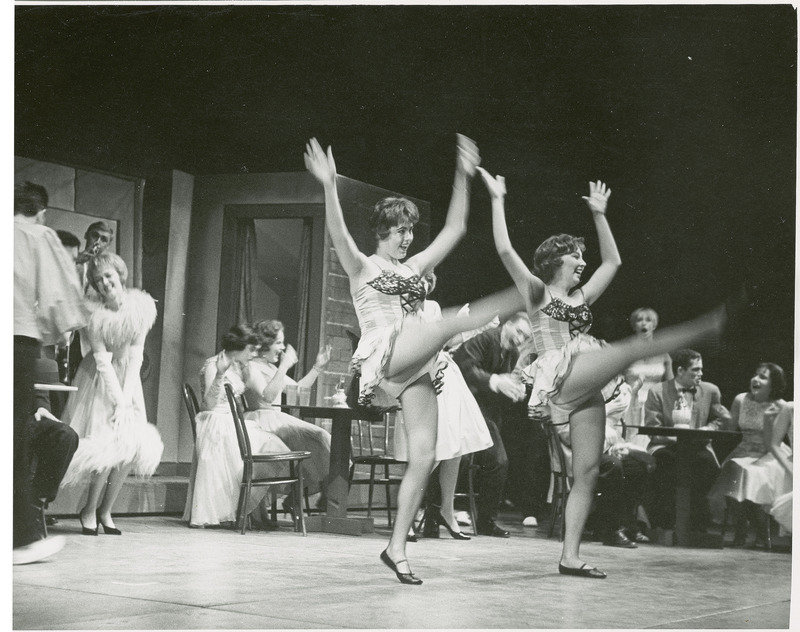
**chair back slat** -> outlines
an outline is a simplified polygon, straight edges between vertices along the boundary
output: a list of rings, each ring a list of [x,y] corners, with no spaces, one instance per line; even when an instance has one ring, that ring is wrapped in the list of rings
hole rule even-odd
[[[226,383],[224,386],[235,426],[236,434],[241,456],[244,462],[247,463],[252,461],[252,450],[244,419],[243,413],[244,409],[242,401],[235,394],[230,384]]]
[[[189,417],[194,440],[196,441],[197,434],[196,427],[196,416],[199,411],[198,401],[192,387],[187,383],[183,385],[183,395],[184,401]]]

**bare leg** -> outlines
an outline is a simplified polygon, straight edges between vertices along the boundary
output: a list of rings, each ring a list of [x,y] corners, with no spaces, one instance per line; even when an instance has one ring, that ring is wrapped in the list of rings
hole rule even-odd
[[[127,466],[119,468],[114,468],[108,478],[108,484],[106,488],[102,503],[98,509],[97,515],[104,525],[113,528],[115,527],[111,514],[111,511],[119,493],[130,471],[131,466]]]
[[[391,537],[386,551],[391,560],[397,565],[399,572],[404,573],[410,572],[405,554],[406,537],[422,499],[425,487],[434,462],[434,456],[437,428],[437,412],[436,394],[427,373],[407,387],[400,396],[408,442],[408,463],[398,493],[398,506]]]
[[[440,511],[443,518],[456,532],[459,528],[454,516],[454,495],[458,476],[461,456],[444,461],[442,461],[439,468],[439,479],[441,491],[441,507]]]
[[[469,314],[448,317],[436,322],[428,323],[407,320],[397,337],[393,353],[386,370],[386,377],[393,380],[402,381],[409,378],[436,354],[451,337],[458,333],[475,329],[487,323],[497,315],[502,321],[525,308],[523,299],[515,287],[504,290],[470,303]]]
[[[583,563],[579,556],[579,551],[582,533],[590,511],[599,471],[599,466],[605,435],[605,410],[604,403],[600,395],[596,395],[570,414],[570,437],[573,459],[572,463],[574,481],[568,497],[565,512],[565,530],[561,561],[563,565],[572,568],[580,568]]]
[[[93,476],[90,482],[86,504],[80,513],[80,518],[83,526],[88,529],[93,529],[97,526],[96,517],[98,504],[109,479],[109,472],[107,471]]]
[[[636,361],[646,358],[670,352],[687,346],[701,339],[718,335],[725,321],[724,310],[718,309],[696,319],[657,331],[650,341],[634,336],[599,349],[576,354],[572,361],[571,368],[558,394],[554,399],[554,403],[573,404],[597,392],[611,380]]]

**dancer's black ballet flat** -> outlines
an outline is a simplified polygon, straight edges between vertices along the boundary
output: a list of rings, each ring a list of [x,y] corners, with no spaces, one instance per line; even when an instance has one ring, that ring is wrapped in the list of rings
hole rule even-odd
[[[404,584],[413,585],[419,585],[423,583],[423,581],[415,576],[412,572],[406,573],[401,573],[398,569],[394,561],[391,560],[386,550],[384,550],[380,555],[381,561],[389,568],[394,571],[399,581]],[[401,560],[397,563],[401,563],[408,560]]]
[[[93,529],[86,528],[83,524],[82,518],[79,514],[79,520],[81,525],[82,531],[82,535],[93,536],[98,536],[99,526],[97,526]]]
[[[118,528],[108,526],[102,522],[97,515],[97,521],[98,525],[102,526],[104,534],[111,535],[120,535],[122,534],[121,530],[117,529]]]
[[[438,508],[435,512],[434,517],[437,525],[444,526],[447,530],[452,538],[458,540],[471,540],[470,536],[465,535],[463,532],[454,530],[450,526],[444,518]]]
[[[605,579],[608,575],[596,568],[588,567],[585,563],[579,568],[573,568],[567,567],[560,563],[559,564],[559,574],[568,575],[581,577],[601,579]]]

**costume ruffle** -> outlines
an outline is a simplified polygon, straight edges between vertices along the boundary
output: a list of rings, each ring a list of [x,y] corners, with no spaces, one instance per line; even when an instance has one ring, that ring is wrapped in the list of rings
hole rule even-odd
[[[406,385],[414,381],[426,372],[430,374],[436,392],[440,394],[443,384],[444,366],[438,367],[434,357],[412,377],[402,383],[386,381],[385,369],[391,358],[397,337],[403,326],[412,319],[423,322],[418,313],[412,313],[386,327],[372,330],[362,336],[351,360],[351,372],[360,379],[360,386],[358,404],[365,407],[389,407],[397,404],[397,398]]]
[[[550,406],[550,402],[559,392],[572,367],[573,358],[579,353],[600,349],[608,344],[587,334],[577,333],[562,347],[544,352],[532,363],[521,370],[524,383],[533,386],[528,406],[533,416],[540,416],[549,408],[548,412],[553,418],[553,423],[564,423],[568,420],[562,417],[568,413],[565,406]],[[619,393],[619,389],[624,381],[622,376],[618,376],[601,389],[604,401],[610,401]]]
[[[769,512],[775,519],[781,527],[781,532],[791,534],[792,532],[792,522],[793,502],[792,498],[793,494],[789,491],[776,499]]]

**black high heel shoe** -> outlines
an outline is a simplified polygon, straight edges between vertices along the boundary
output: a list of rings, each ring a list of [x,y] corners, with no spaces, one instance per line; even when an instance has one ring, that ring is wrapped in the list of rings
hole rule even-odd
[[[85,527],[82,520],[82,515],[81,517],[79,513],[79,519],[81,526],[82,531],[82,535],[93,536],[97,536],[98,534],[99,526],[96,525],[93,530]]]
[[[423,581],[415,576],[412,572],[406,573],[401,573],[395,564],[388,555],[387,551],[385,549],[380,555],[381,561],[389,568],[394,571],[399,581],[404,584],[413,585],[419,585],[423,583]],[[408,560],[401,560],[400,562],[407,561]]]
[[[437,509],[434,515],[435,520],[437,524],[446,528],[452,538],[458,540],[469,540],[472,538],[464,534],[463,532],[453,530],[443,517],[440,511]]]
[[[120,535],[122,534],[121,530],[117,529],[118,528],[108,526],[103,523],[98,516],[97,521],[99,526],[102,526],[104,534],[111,535]]]

